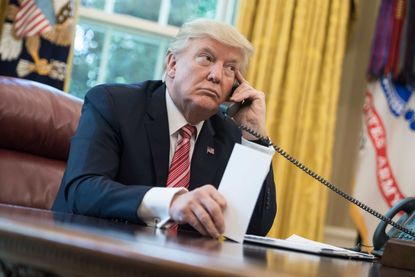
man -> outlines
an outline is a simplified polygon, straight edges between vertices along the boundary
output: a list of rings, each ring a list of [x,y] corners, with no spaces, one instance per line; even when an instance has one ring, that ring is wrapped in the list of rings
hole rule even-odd
[[[235,124],[218,113],[219,104],[228,99],[237,102],[248,100],[252,103],[241,109],[235,116],[235,121],[251,127],[266,137],[265,118],[265,95],[251,87],[241,74],[245,69],[253,46],[230,25],[209,20],[197,20],[183,25],[168,51],[166,58],[165,81],[149,81],[132,85],[100,85],[90,90],[86,97],[77,133],[72,140],[68,164],[52,210],[70,212],[100,217],[121,219],[136,223],[165,227],[172,224],[189,225],[202,234],[217,238],[224,230],[225,223],[223,213],[227,202],[217,189],[235,143],[242,143],[266,152],[271,149],[253,142],[257,139],[246,132],[242,134]],[[248,230],[250,234],[265,235],[271,226],[276,212],[275,188],[271,169],[261,190]],[[239,84],[231,97],[232,85]]]

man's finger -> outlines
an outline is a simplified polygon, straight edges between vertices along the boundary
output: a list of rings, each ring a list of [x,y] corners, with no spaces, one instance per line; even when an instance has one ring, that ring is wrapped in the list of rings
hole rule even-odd
[[[202,224],[194,213],[191,214],[191,215],[186,218],[185,219],[184,221],[186,222],[199,232],[201,234],[205,236],[209,236],[208,232],[207,232]]]
[[[215,238],[219,238],[220,234],[215,225],[210,215],[209,214],[202,205],[197,205],[192,208],[193,212],[200,223],[201,223],[204,228],[205,231],[209,233],[209,235]]]
[[[223,233],[224,229],[224,218],[222,210],[223,210],[221,206],[212,198],[209,197],[207,198],[202,199],[202,204],[206,210],[209,214],[215,226],[215,228],[219,233]]]
[[[240,83],[238,84],[248,83],[245,79],[239,69],[238,71],[237,69],[236,74],[236,80]]]
[[[226,207],[226,201],[222,194],[221,194],[217,191],[214,192],[216,193],[212,193],[210,194],[212,198],[216,201],[223,211]]]

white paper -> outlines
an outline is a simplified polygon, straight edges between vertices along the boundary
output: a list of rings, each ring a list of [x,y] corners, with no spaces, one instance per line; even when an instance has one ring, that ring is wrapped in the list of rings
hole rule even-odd
[[[341,250],[349,251],[346,249],[338,247],[328,244],[315,241],[307,239],[298,235],[294,234],[292,235],[286,239],[286,241],[303,245],[305,247],[312,247],[322,249]]]
[[[370,254],[362,253],[331,245],[307,239],[295,234],[286,239],[280,239],[265,237],[250,235],[245,235],[245,241],[250,242],[281,248],[295,250],[303,252],[324,255],[353,258],[359,259],[372,260],[376,257]]]
[[[240,144],[235,144],[233,151],[227,165],[218,190],[225,198],[227,202],[227,206],[224,212],[225,226],[224,236],[241,243],[247,230],[251,216],[253,212],[258,196],[270,167],[272,156],[263,152],[251,148]]]
[[[354,251],[339,247],[328,244],[310,240],[295,234],[294,234],[285,240],[294,243],[301,244],[306,247],[311,247],[320,248],[320,253],[326,254],[331,252],[328,251],[332,251],[334,255],[335,254],[342,254],[349,257],[365,258],[370,259],[374,259],[375,257],[373,255]]]

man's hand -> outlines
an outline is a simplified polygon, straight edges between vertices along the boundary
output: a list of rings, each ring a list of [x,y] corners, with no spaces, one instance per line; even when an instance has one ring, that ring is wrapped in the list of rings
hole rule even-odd
[[[176,195],[171,202],[169,213],[171,218],[176,222],[180,224],[188,223],[197,230],[201,234],[217,238],[224,232],[224,220],[223,211],[226,206],[226,202],[222,195],[218,192],[216,188],[211,185],[205,185],[192,191]]]
[[[230,100],[235,102],[250,101],[251,105],[242,107],[240,111],[234,116],[235,121],[240,124],[244,124],[245,126],[250,127],[260,134],[265,137],[267,136],[265,118],[266,120],[266,111],[265,96],[263,92],[259,91],[254,88],[245,80],[240,71],[236,71],[236,79],[240,84],[235,91],[230,99]],[[258,139],[251,135],[246,132],[243,132],[243,137],[248,140],[255,140]]]

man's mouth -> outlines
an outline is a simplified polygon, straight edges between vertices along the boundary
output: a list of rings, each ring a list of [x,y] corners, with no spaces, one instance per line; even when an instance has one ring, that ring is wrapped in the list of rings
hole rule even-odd
[[[207,95],[215,98],[219,98],[219,93],[215,90],[208,88],[201,88],[200,91]]]

